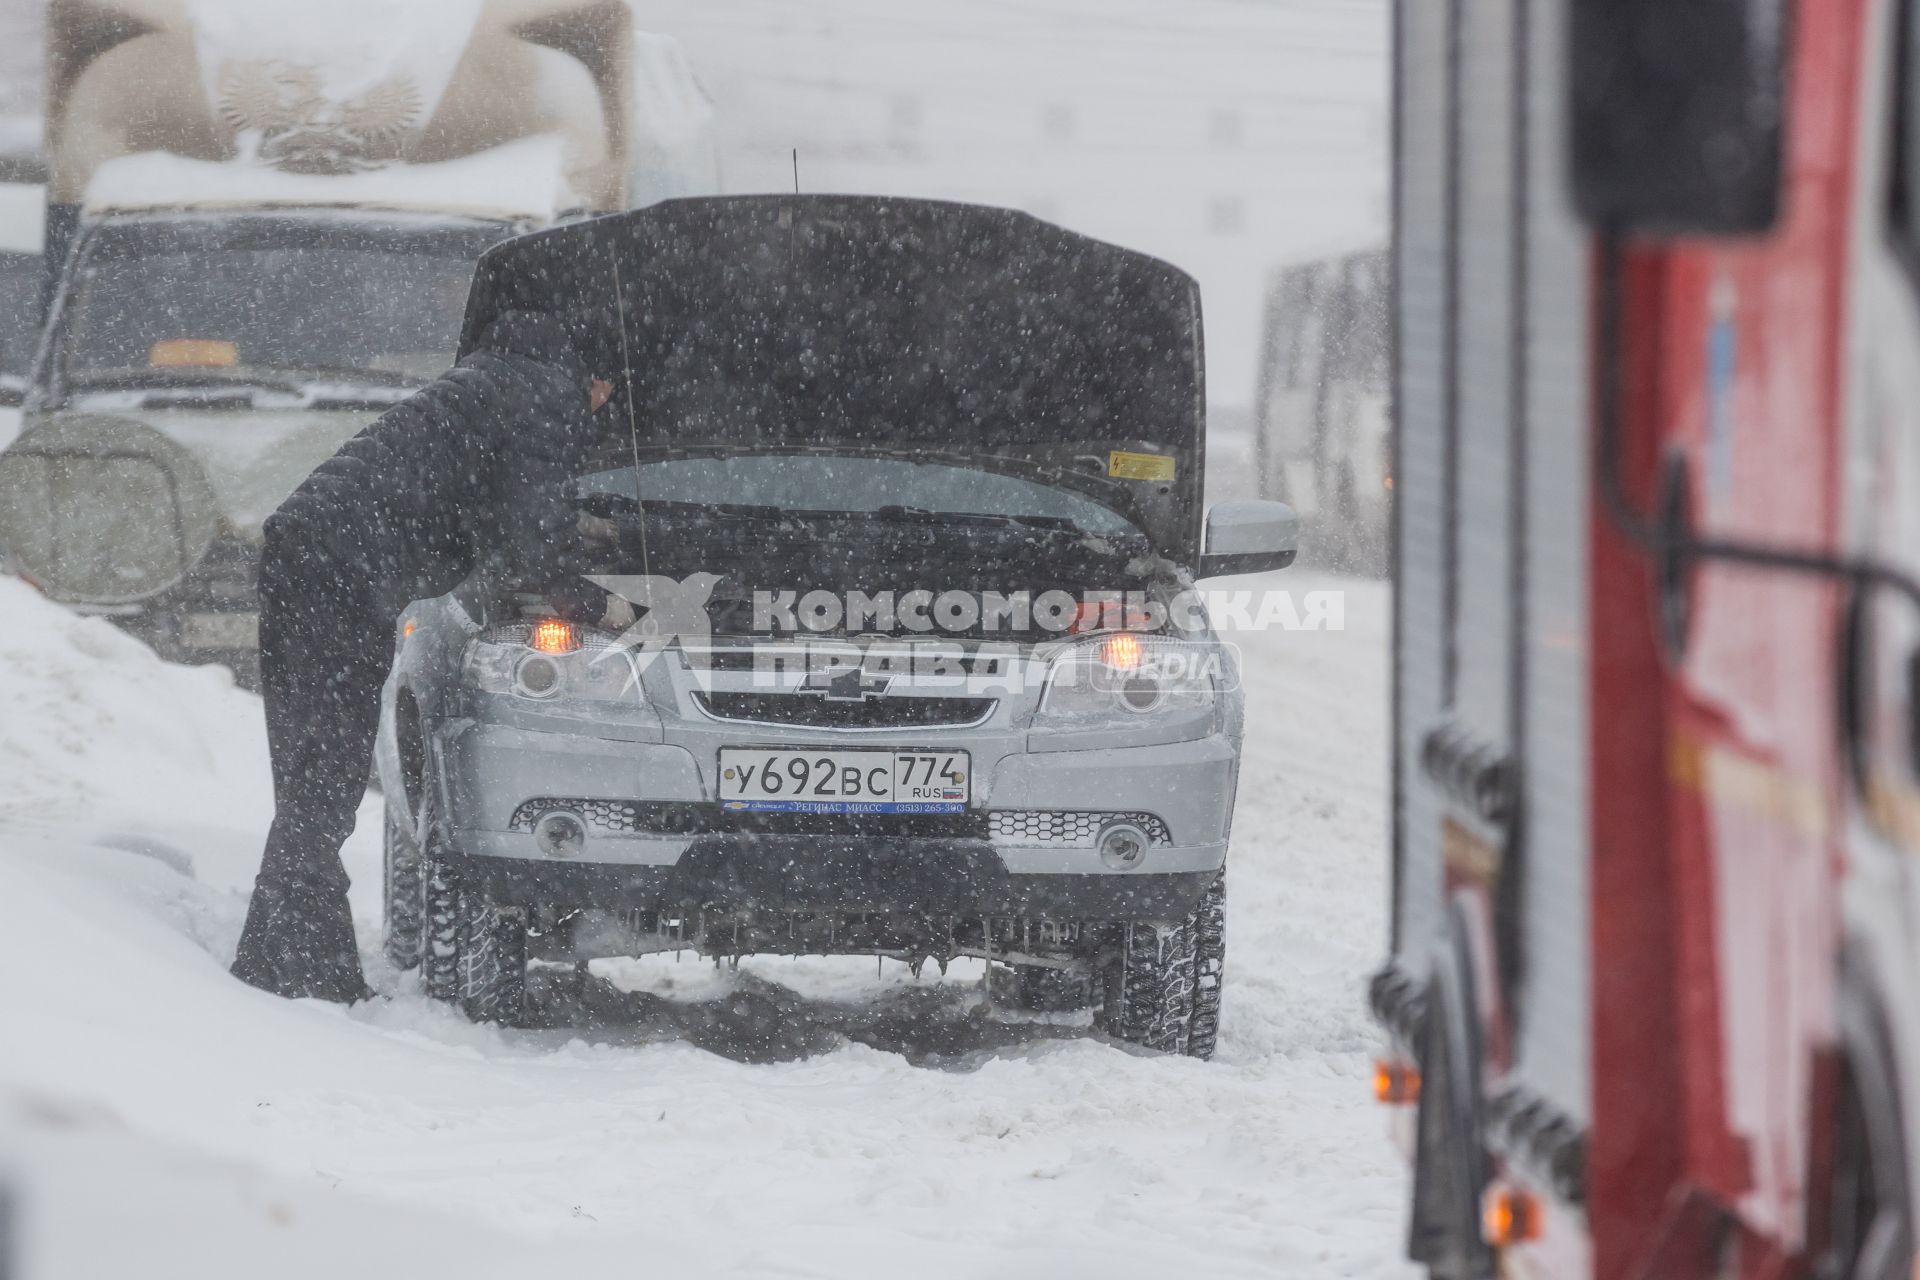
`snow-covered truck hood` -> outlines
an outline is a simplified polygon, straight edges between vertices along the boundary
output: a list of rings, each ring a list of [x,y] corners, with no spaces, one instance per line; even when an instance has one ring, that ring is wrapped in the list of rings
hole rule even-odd
[[[378,409],[102,409],[78,406],[32,422],[0,459],[0,547],[21,570],[62,601],[105,605],[137,602],[171,588],[196,566],[217,537],[258,543],[265,520],[305,477],[375,416]]]
[[[86,190],[85,208],[89,217],[110,213],[343,209],[414,212],[547,225],[584,203],[567,178],[570,162],[565,137],[549,134],[517,140],[465,157],[434,163],[394,165],[349,174],[304,174],[238,161],[205,161],[158,152],[134,154],[101,165]]]
[[[210,414],[180,409],[143,410],[138,420],[183,448],[202,468],[216,499],[220,517],[232,534],[246,541],[259,541],[264,521],[320,463],[377,416],[377,409],[348,410],[256,410]]]

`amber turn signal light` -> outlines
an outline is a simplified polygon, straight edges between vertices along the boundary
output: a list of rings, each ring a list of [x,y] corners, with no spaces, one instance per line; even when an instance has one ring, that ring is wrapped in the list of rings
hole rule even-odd
[[[1496,1248],[1531,1242],[1538,1239],[1541,1231],[1541,1207],[1538,1198],[1525,1191],[1496,1185],[1488,1189],[1483,1200],[1482,1229],[1485,1242]]]
[[[1372,1088],[1377,1102],[1392,1104],[1411,1104],[1419,1101],[1422,1078],[1417,1067],[1401,1062],[1382,1060],[1375,1063]]]
[[[530,647],[539,652],[552,655],[559,655],[574,652],[579,646],[577,632],[572,624],[560,619],[541,619],[533,626],[529,641]]]
[[[1120,632],[1109,636],[1104,643],[1102,651],[1102,660],[1107,666],[1116,670],[1129,671],[1137,669],[1142,663],[1144,651],[1141,639],[1138,635],[1128,632]]]

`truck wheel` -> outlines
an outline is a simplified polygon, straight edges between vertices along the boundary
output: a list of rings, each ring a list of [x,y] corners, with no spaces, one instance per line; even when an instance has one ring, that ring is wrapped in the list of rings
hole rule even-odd
[[[384,948],[386,956],[398,969],[407,970],[420,962],[423,948],[425,903],[421,859],[411,837],[389,811],[385,821],[383,863],[384,869],[383,892]]]
[[[1490,1177],[1478,1122],[1476,1050],[1463,1011],[1472,1007],[1452,983],[1457,975],[1445,972],[1429,991],[1420,1063],[1423,1078],[1418,1113],[1410,1257],[1425,1264],[1432,1280],[1489,1280],[1495,1274],[1493,1254],[1481,1236],[1480,1201]]]
[[[500,906],[472,893],[462,894],[463,916],[458,948],[457,999],[461,1009],[471,1020],[516,1025],[524,1019],[527,960],[527,918],[525,908]]]
[[[1876,1280],[1908,1274],[1916,1240],[1909,1205],[1909,1175],[1899,1087],[1883,1019],[1857,991],[1843,991],[1840,1019],[1845,1047],[1841,1058],[1833,1125],[1833,1157],[1824,1234],[1813,1273],[1823,1280]]]
[[[1103,1016],[1103,1028],[1115,1038],[1168,1054],[1185,1052],[1193,1003],[1194,945],[1190,921],[1171,923],[1135,922],[1121,926],[1118,950],[1108,969]]]
[[[1204,1060],[1211,1059],[1215,1051],[1223,992],[1225,946],[1224,877],[1224,872],[1213,881],[1196,913],[1194,925],[1195,968],[1194,973],[1194,1004],[1186,1052],[1190,1056]]]
[[[457,994],[462,913],[459,888],[446,863],[430,853],[423,861],[423,941],[421,961],[422,984],[426,995],[431,999],[452,1000]]]

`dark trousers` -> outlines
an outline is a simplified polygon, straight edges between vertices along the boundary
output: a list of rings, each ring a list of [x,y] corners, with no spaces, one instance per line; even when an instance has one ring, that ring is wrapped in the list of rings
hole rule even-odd
[[[339,849],[353,827],[368,776],[383,683],[392,665],[395,618],[408,603],[449,593],[470,573],[478,545],[510,553],[531,581],[572,571],[559,561],[576,517],[570,506],[552,499],[598,430],[587,408],[585,378],[568,364],[480,351],[368,427],[313,473],[267,522],[260,574],[261,670],[277,807],[233,969],[244,981],[280,994],[346,1001],[365,996]],[[519,317],[508,349],[565,352],[566,334],[541,317]]]
[[[386,494],[380,477],[360,472],[356,483],[314,486],[321,492],[299,494],[268,522],[259,579],[261,674],[277,806],[232,972],[247,982],[285,996],[351,1001],[367,995],[347,895],[349,880],[339,855],[364,797],[380,710],[380,691],[393,661],[395,617],[408,601],[450,591],[466,573],[441,541],[391,515],[410,495]]]

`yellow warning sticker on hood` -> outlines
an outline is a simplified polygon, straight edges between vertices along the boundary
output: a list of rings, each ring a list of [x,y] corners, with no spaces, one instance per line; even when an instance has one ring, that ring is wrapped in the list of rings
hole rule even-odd
[[[1174,456],[1120,451],[1111,451],[1109,461],[1109,477],[1119,479],[1149,481],[1173,481],[1176,477],[1176,460]]]

